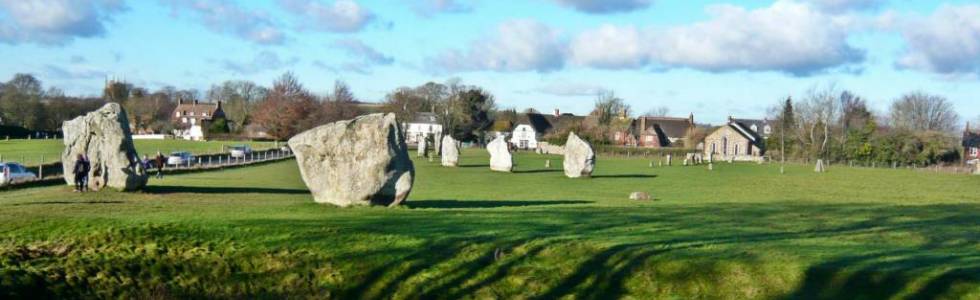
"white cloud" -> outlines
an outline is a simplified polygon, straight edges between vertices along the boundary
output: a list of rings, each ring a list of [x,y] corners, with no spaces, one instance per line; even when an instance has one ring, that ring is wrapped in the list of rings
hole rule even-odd
[[[946,75],[980,75],[980,5],[965,5],[961,6],[944,6],[938,9],[933,15],[908,21],[899,21],[894,25],[902,34],[907,44],[907,50],[896,64],[900,67],[936,73]]]
[[[357,39],[350,38],[335,41],[333,45],[345,51],[350,58],[350,60],[342,64],[337,67],[331,66],[319,60],[313,62],[313,65],[322,68],[338,73],[342,70],[352,72],[363,74],[370,74],[373,67],[379,65],[390,65],[394,62],[394,58],[386,55]]]
[[[108,73],[102,70],[84,66],[77,66],[63,67],[49,64],[44,66],[45,72],[47,75],[53,78],[64,79],[88,79],[105,78]]]
[[[622,68],[637,68],[648,64],[650,56],[650,49],[649,40],[652,36],[644,34],[638,29],[632,26],[622,27],[603,25],[597,29],[584,32],[578,35],[571,44],[570,51],[570,59],[574,64],[603,68],[617,69]]]
[[[534,91],[539,93],[558,96],[595,96],[604,91],[609,91],[605,88],[594,84],[561,81],[559,82],[554,82],[537,88]]]
[[[880,7],[884,2],[884,0],[809,0],[809,2],[822,9],[831,12],[842,12],[858,10],[872,9]]]
[[[276,53],[269,51],[262,51],[249,61],[243,62],[238,62],[226,59],[222,61],[222,66],[226,69],[233,72],[244,75],[259,73],[267,71],[272,71],[279,70],[286,67],[291,66],[297,63],[299,59],[294,57],[288,60],[281,59]]]
[[[300,17],[304,28],[330,32],[347,33],[356,32],[362,29],[375,18],[374,14],[353,0],[337,0],[330,4],[325,4],[318,0],[279,0],[279,4],[289,12],[294,14]]]
[[[502,23],[495,34],[471,42],[467,50],[450,50],[428,60],[429,65],[445,71],[475,71],[482,70],[505,71],[533,71],[546,72],[561,69],[564,64],[565,50],[566,46],[557,31],[541,23],[531,20],[513,20]]]
[[[560,4],[573,8],[581,12],[593,14],[601,14],[627,12],[637,10],[644,9],[650,6],[652,0],[552,0]]]
[[[262,12],[256,11],[250,11],[226,0],[161,0],[161,2],[171,5],[172,15],[177,15],[183,11],[189,11],[208,28],[215,32],[234,35],[240,38],[260,44],[282,44],[286,37],[269,16]]]
[[[15,0],[0,0],[0,42],[11,44],[30,42],[48,45],[62,45],[69,42],[77,37],[93,37],[102,36],[106,33],[105,23],[110,22],[115,14],[127,10],[121,0],[37,0],[33,1]]]
[[[637,68],[653,64],[669,67],[684,67],[713,72],[745,70],[752,71],[777,71],[800,75],[804,75],[844,65],[862,62],[864,58],[864,51],[850,46],[846,40],[853,29],[849,18],[831,16],[802,3],[780,0],[769,7],[753,10],[728,5],[714,6],[709,9],[713,19],[699,23],[664,29],[641,30],[631,27],[604,26],[599,29],[582,33],[574,40],[571,51],[574,63],[601,68]]]

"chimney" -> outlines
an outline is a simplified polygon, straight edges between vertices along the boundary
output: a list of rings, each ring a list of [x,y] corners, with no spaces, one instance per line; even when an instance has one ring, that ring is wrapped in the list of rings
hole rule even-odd
[[[645,116],[641,116],[639,117],[640,121],[640,134],[641,134],[645,131],[646,131],[647,126],[646,125],[646,118]]]
[[[728,120],[729,124],[734,123],[734,117],[730,115],[728,118]]]
[[[694,120],[694,116],[692,111],[689,115],[689,118],[688,118],[690,125],[694,125],[695,124]]]
[[[559,117],[560,115],[560,110],[557,108],[555,108],[554,111],[554,115],[555,117]]]

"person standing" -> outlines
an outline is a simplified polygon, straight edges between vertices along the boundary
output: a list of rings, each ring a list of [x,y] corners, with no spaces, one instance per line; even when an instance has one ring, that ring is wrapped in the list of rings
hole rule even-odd
[[[156,168],[157,168],[156,178],[162,180],[163,176],[162,172],[166,162],[166,159],[162,154],[159,150],[155,159]]]
[[[79,154],[77,158],[72,171],[74,178],[75,188],[74,192],[83,192],[84,190],[85,178],[84,178],[87,173],[85,165],[85,159],[83,155]]]

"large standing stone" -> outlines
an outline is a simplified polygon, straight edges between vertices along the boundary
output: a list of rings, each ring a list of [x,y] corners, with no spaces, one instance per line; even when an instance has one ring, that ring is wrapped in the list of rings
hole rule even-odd
[[[142,188],[147,184],[148,175],[133,145],[128,119],[125,111],[118,103],[110,103],[95,111],[63,123],[64,141],[65,147],[62,156],[64,175],[66,182],[70,185],[74,184],[73,171],[78,155],[84,155],[88,157],[91,168],[89,174],[88,187],[92,190],[98,190],[104,187],[108,187],[123,191],[134,191]]]
[[[343,207],[354,206],[375,205],[396,206],[406,200],[412,188],[415,172],[403,134],[393,113],[365,115],[351,120],[335,122],[314,128],[293,137],[288,142],[295,155],[303,179],[318,203],[328,203]]]
[[[568,178],[590,177],[594,168],[596,156],[590,144],[571,132],[565,145],[565,152],[563,165],[565,174]]]
[[[487,145],[487,150],[491,156],[490,161],[490,167],[492,171],[511,172],[513,168],[513,160],[508,145],[503,136],[499,136]]]
[[[441,143],[441,162],[442,166],[451,167],[457,167],[459,158],[459,146],[456,140],[449,135],[447,135],[442,138]]]
[[[428,135],[425,135],[421,137],[417,143],[417,157],[425,157],[427,153],[428,137]]]

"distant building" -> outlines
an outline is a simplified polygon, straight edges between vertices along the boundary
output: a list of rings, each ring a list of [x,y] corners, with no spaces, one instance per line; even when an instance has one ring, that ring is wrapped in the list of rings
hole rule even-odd
[[[207,129],[207,125],[216,118],[225,118],[225,114],[223,111],[221,102],[213,103],[201,103],[196,100],[189,103],[184,103],[183,100],[178,100],[178,104],[172,115],[172,121],[175,125],[175,131],[174,135],[189,140],[204,140]]]
[[[628,127],[622,128],[613,132],[612,141],[616,144],[622,146],[632,146],[649,148],[676,147],[682,146],[689,133],[696,128],[693,113],[686,118],[643,116],[639,117],[631,121]]]
[[[412,121],[403,123],[403,127],[405,131],[406,139],[406,143],[411,144],[417,144],[421,141],[423,141],[431,136],[433,138],[441,138],[443,131],[443,126],[438,121],[437,115],[435,113],[427,112],[422,112],[420,113],[416,113]]]
[[[964,131],[963,136],[962,145],[964,149],[964,161],[970,164],[977,164],[980,160],[980,132],[976,132],[971,130],[969,122]]]
[[[766,150],[765,145],[765,139],[757,132],[751,129],[751,124],[743,123],[734,118],[730,117],[728,123],[716,129],[706,137],[704,145],[704,155],[709,155],[715,160],[757,161],[761,159]]]
[[[514,148],[526,150],[537,149],[540,143],[546,135],[563,133],[573,127],[581,126],[586,117],[569,114],[562,114],[556,109],[552,115],[537,113],[525,113],[518,116],[518,120],[515,122],[508,141]]]

